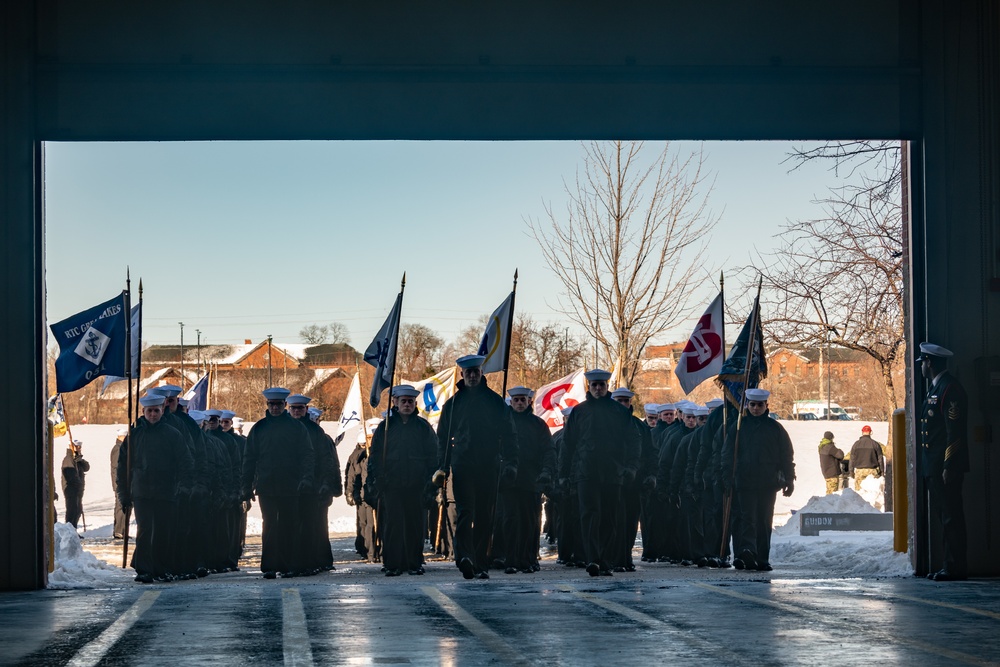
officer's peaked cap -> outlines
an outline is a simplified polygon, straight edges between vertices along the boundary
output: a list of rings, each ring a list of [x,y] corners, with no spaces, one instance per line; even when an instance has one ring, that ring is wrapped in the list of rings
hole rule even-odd
[[[954,353],[951,351],[941,346],[931,343],[925,342],[918,345],[921,353],[916,360],[919,361],[927,360],[934,357],[941,358],[945,358],[952,357]]]

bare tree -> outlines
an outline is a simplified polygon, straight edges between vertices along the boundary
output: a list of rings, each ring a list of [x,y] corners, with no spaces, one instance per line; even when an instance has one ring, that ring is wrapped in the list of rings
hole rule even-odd
[[[329,338],[329,332],[327,327],[323,325],[310,324],[300,329],[299,335],[304,343],[315,345],[326,343]]]
[[[445,342],[432,330],[425,325],[414,323],[407,323],[400,326],[396,360],[396,371],[398,377],[416,380],[437,372],[440,361],[440,352]]]
[[[779,345],[805,345],[824,349],[829,345],[860,351],[872,358],[878,365],[882,379],[885,405],[890,413],[897,404],[894,371],[901,360],[905,341],[903,321],[904,298],[902,265],[903,259],[902,225],[899,192],[887,187],[885,175],[872,178],[862,175],[859,183],[832,190],[831,197],[820,202],[825,208],[825,216],[819,219],[789,223],[780,234],[782,246],[773,253],[763,278],[765,291],[762,301],[762,321],[769,336]]]
[[[643,349],[654,336],[678,324],[687,315],[685,293],[701,283],[710,272],[705,271],[705,243],[718,218],[705,210],[712,186],[703,170],[704,160],[700,152],[681,157],[667,145],[650,161],[644,161],[643,142],[597,142],[584,146],[584,161],[573,186],[565,186],[569,199],[565,213],[558,213],[546,205],[546,220],[526,220],[549,265],[563,285],[568,301],[563,312],[598,340],[604,361],[622,360],[623,378],[629,384],[634,379]]]
[[[350,344],[351,340],[349,330],[345,324],[338,322],[333,322],[326,326],[328,337],[328,341],[332,344]]]

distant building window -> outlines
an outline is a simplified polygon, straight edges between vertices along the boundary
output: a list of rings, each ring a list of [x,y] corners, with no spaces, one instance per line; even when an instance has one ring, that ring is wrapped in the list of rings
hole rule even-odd
[[[842,372],[843,377],[848,377],[849,373],[849,369],[848,368],[844,368]]]

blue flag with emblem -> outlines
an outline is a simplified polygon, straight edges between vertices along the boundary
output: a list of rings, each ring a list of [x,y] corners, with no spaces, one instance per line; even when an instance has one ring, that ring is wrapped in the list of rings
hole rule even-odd
[[[141,331],[141,302],[132,307],[131,316],[131,328],[132,332],[131,341],[131,367],[133,378],[138,372],[140,363],[139,359],[139,355],[141,347],[141,341],[137,332]],[[111,384],[128,379],[123,376],[107,375],[99,394],[103,395],[104,393]]]
[[[128,323],[125,313],[126,291],[112,299],[51,325],[50,329],[59,347],[59,354],[55,362],[57,392],[62,393],[78,390],[99,376],[107,375],[126,376],[126,331]]]
[[[364,361],[374,367],[375,371],[370,396],[370,404],[374,407],[378,406],[382,390],[392,386],[395,363],[402,298],[402,292],[400,292],[389,315],[377,334],[364,353]]]
[[[758,387],[761,380],[767,377],[767,364],[764,352],[762,326],[760,318],[759,296],[750,314],[722,367],[716,381],[732,404],[742,409],[745,389]],[[748,365],[748,350],[750,350],[750,357]]]
[[[513,291],[508,297],[492,314],[489,318],[477,352],[486,358],[481,368],[483,373],[500,372],[507,366],[509,347],[508,333],[509,333],[514,300]]]

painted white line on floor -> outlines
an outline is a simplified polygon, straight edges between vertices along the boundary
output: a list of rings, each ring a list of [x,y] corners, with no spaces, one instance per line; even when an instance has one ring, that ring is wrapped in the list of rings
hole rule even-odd
[[[699,637],[689,630],[680,628],[655,617],[587,592],[580,591],[569,584],[558,584],[557,588],[608,611],[618,614],[647,627],[669,634],[675,640],[687,644],[691,647],[711,655],[712,661],[727,664],[742,664],[753,663],[753,659],[745,655],[739,654],[703,638]]]
[[[973,665],[996,665],[996,662],[982,659],[972,655],[949,649],[917,639],[893,634],[889,629],[874,628],[870,623],[866,626],[853,619],[848,622],[840,622],[826,613],[791,604],[739,592],[719,586],[701,583],[692,583],[697,587],[737,599],[771,607],[788,613],[811,619],[826,628],[841,627],[846,636],[863,634],[876,638],[883,646],[904,645],[947,658],[951,660]]]
[[[964,612],[965,613],[979,615],[998,620],[1000,620],[1000,613],[990,611],[973,607],[946,602],[927,599],[905,595],[897,592],[892,592],[885,595],[900,599],[923,604],[937,606]]]
[[[99,663],[108,651],[134,624],[159,596],[162,591],[156,590],[150,590],[144,592],[134,604],[96,638],[87,644],[67,663],[68,667],[90,667]]]
[[[285,667],[312,667],[313,659],[305,615],[299,591],[298,589],[286,588],[282,590],[283,632],[283,650]]]
[[[489,648],[504,664],[517,665],[531,665],[536,664],[512,648],[511,648],[508,641],[467,612],[450,598],[438,589],[431,586],[423,586],[422,591]]]

